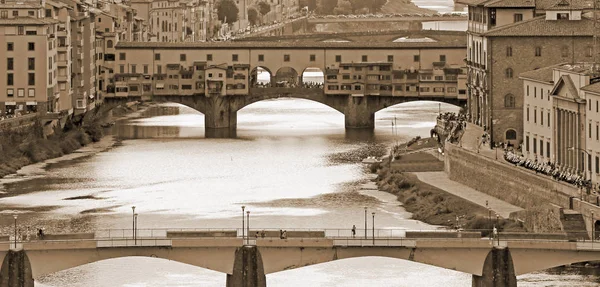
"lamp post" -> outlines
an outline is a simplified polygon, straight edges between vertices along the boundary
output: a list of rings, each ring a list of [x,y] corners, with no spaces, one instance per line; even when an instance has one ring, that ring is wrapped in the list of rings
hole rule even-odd
[[[136,213],[134,213],[134,245],[137,245],[137,218],[138,214]]]
[[[373,246],[375,243],[375,235],[374,220],[375,212],[372,212],[372,234]]]
[[[498,226],[498,232],[497,237],[498,247],[500,244],[500,239],[499,232],[500,234],[499,227],[499,216],[500,215],[496,214],[496,226]]]
[[[585,183],[586,189],[586,191],[589,195],[589,186],[586,181],[587,179],[587,172],[585,164],[585,159],[583,162],[583,179]],[[587,151],[583,149],[576,147],[569,147],[568,150],[573,151],[577,150],[582,151],[586,154],[588,155],[588,167],[590,163],[589,160],[591,158],[591,154]],[[583,188],[580,194],[581,200],[582,202],[583,200]],[[592,177],[590,173],[590,181]]]
[[[365,217],[364,216],[365,222],[365,239],[367,239],[367,208],[365,205],[364,209]]]
[[[246,234],[247,236],[246,235],[247,241],[246,239],[248,245],[249,243],[249,219],[250,211],[248,211],[246,212],[247,216],[247,225],[246,223],[247,230]]]
[[[244,242],[245,236],[245,220],[244,216],[245,206],[240,207],[242,208],[242,238]]]
[[[18,215],[16,214],[13,215],[14,221],[14,247],[16,250],[17,246],[17,221]]]
[[[136,206],[132,206],[132,236],[135,242],[135,210]]]
[[[591,215],[591,227],[592,241],[594,241],[595,231],[594,213],[592,210]]]

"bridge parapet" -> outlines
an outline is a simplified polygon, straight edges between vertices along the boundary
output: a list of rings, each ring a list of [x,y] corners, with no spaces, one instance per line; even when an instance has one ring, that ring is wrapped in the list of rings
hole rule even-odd
[[[256,246],[261,247],[333,247],[334,243],[334,239],[318,238],[299,238],[277,239],[265,239],[258,238],[256,241]]]
[[[184,239],[172,239],[172,246],[175,247],[239,247],[243,245],[243,238],[186,238]]]

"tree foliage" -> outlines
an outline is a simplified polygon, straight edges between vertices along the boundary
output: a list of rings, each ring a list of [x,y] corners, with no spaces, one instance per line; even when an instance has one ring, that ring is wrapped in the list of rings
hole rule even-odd
[[[325,15],[329,15],[333,14],[334,10],[337,5],[337,0],[318,0],[317,7],[317,13],[320,14]]]
[[[347,0],[338,0],[337,6],[336,6],[333,11],[335,13],[333,14],[342,15],[352,14],[353,12],[352,4]]]
[[[233,0],[220,0],[217,5],[217,15],[219,20],[228,24],[232,24],[238,20],[238,16],[239,10],[237,6]]]
[[[262,1],[258,3],[258,8],[261,15],[263,16],[267,14],[271,11],[271,6],[267,3],[263,1]]]
[[[256,9],[252,7],[247,10],[248,19],[251,25],[256,25],[258,21],[258,13]]]
[[[317,0],[300,0],[299,3],[300,8],[307,7],[308,7],[309,11],[314,11],[317,7]]]

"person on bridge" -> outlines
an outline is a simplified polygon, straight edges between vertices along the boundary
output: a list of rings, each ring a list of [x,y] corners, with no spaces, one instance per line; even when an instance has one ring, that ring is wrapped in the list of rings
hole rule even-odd
[[[498,231],[496,227],[494,225],[493,230],[493,237],[496,238],[497,238],[498,234]]]
[[[259,231],[256,231],[255,236],[256,240],[259,236]]]
[[[44,234],[42,229],[39,229],[38,232],[38,237],[39,239],[43,239],[44,238]]]
[[[356,227],[357,226],[353,225],[352,230],[352,237],[355,238],[356,232]]]
[[[261,233],[261,238],[265,238],[265,230],[262,230]]]

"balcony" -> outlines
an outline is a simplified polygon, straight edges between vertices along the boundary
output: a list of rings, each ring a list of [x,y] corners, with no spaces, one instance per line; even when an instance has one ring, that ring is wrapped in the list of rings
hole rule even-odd
[[[59,29],[56,34],[59,37],[67,37],[68,35],[67,31],[65,29],[61,30]]]

